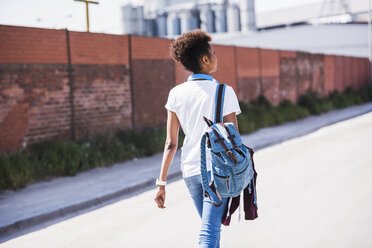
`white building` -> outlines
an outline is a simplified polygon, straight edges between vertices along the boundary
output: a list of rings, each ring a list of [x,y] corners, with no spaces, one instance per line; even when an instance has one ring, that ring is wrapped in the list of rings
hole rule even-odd
[[[213,42],[216,44],[231,45],[246,47],[256,47],[269,49],[292,50],[304,51],[314,53],[332,54],[362,57],[368,57],[368,24],[340,24],[334,24],[302,25],[264,30],[258,32],[243,34],[244,33],[228,34],[212,34]]]

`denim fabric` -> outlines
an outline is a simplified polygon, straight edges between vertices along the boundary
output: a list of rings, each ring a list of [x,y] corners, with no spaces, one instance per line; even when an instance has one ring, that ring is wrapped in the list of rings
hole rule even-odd
[[[199,235],[199,248],[220,248],[220,236],[222,219],[223,215],[227,202],[228,198],[223,198],[223,204],[219,207],[215,207],[210,201],[209,197],[204,197],[202,185],[201,180],[201,175],[183,178],[186,184],[192,199],[200,217],[201,217],[201,229]]]

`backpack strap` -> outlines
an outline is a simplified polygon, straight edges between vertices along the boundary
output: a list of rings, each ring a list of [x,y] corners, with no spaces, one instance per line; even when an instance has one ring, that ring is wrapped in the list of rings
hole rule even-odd
[[[215,100],[215,116],[214,123],[218,123],[223,121],[223,110],[224,100],[224,96],[226,85],[224,84],[218,84],[217,86]]]
[[[226,124],[222,122],[221,124],[225,129],[227,132],[229,136],[226,138],[230,139],[232,144],[235,149],[237,148],[237,146],[235,140],[234,141],[235,135],[232,135],[229,129],[226,125]]]
[[[201,146],[201,173],[202,183],[204,191],[205,196],[208,196],[214,206],[218,207],[222,205],[222,199],[219,193],[216,189],[213,181],[209,183],[209,178],[207,173],[206,162],[206,150],[205,150],[207,134],[202,135]],[[215,196],[217,196],[217,200]]]
[[[226,153],[229,157],[235,164],[239,162],[237,160],[236,158],[232,152],[228,149],[225,143],[225,139],[220,136],[218,131],[213,127],[211,126],[210,128],[212,129],[217,138],[217,139],[213,141],[216,143],[220,143],[222,147]]]
[[[202,183],[204,191],[205,196],[208,196],[214,206],[218,207],[222,205],[222,199],[220,195],[215,186],[213,181],[209,182],[208,172],[206,166],[206,153],[205,149],[206,145],[207,134],[203,134],[201,142],[201,173]],[[226,85],[224,84],[217,84],[216,92],[215,97],[215,114],[214,123],[222,122],[223,118],[223,112],[224,96]],[[204,117],[204,119],[210,127],[213,123]],[[216,199],[216,195],[217,197],[219,199]],[[221,137],[216,136],[219,138]],[[216,130],[213,131],[216,132]]]

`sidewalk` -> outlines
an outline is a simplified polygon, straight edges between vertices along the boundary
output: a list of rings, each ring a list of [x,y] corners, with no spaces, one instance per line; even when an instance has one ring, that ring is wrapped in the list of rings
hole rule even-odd
[[[37,183],[30,185],[26,188],[18,191],[7,191],[0,194],[0,243],[8,240],[25,232],[34,227],[76,215],[80,211],[87,211],[121,199],[129,197],[147,189],[154,188],[154,183],[159,173],[162,154],[160,153],[153,156],[132,161],[116,164],[111,167],[98,168],[87,172],[81,173],[74,177],[58,178],[48,182]],[[361,115],[372,111],[372,103],[340,110],[336,110],[319,116],[312,116],[304,119],[279,126],[262,129],[254,133],[242,136],[244,143],[256,151],[265,147],[280,143],[286,140],[305,135],[325,126]],[[180,152],[178,151],[169,172],[168,181],[176,180],[181,178],[180,165]]]

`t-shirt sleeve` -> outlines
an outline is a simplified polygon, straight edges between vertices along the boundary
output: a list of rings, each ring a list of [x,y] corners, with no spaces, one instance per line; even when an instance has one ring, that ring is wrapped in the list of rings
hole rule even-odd
[[[235,114],[237,115],[241,113],[241,110],[239,104],[238,99],[233,88],[231,86],[227,86],[226,89],[225,95],[223,112],[223,116],[225,116],[232,113],[233,112],[237,113]]]
[[[175,99],[174,93],[173,89],[171,90],[169,91],[171,92],[169,92],[167,101],[165,105],[165,108],[170,111],[175,112],[176,112]]]

